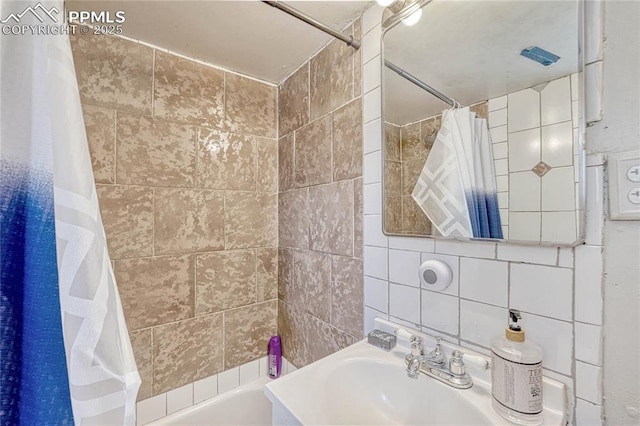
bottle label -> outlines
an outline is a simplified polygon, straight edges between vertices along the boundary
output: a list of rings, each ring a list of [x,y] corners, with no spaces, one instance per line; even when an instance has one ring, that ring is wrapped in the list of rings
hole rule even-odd
[[[541,362],[530,364],[514,362],[501,357],[492,351],[492,395],[495,400],[507,408],[523,414],[538,414],[542,412],[542,371]]]

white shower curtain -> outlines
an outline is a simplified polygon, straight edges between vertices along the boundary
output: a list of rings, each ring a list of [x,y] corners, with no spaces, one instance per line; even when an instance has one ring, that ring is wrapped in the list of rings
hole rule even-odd
[[[135,421],[135,400],[140,383],[108,252],[96,194],[69,39],[67,35],[3,34],[1,38],[0,59],[0,161],[2,176],[0,183],[0,205],[2,216],[2,279],[0,312],[2,316],[2,391],[0,410],[8,424],[95,424],[132,425]],[[48,17],[42,14],[45,9],[62,24],[63,1],[42,1],[36,12],[20,13],[34,3],[3,0],[0,4],[0,18],[12,24],[19,19],[21,24],[46,25]]]
[[[478,117],[467,108],[443,110],[441,127],[412,193],[413,198],[417,202],[441,235],[462,238],[502,238],[502,233],[498,207],[496,181],[493,162],[492,146],[486,120]]]

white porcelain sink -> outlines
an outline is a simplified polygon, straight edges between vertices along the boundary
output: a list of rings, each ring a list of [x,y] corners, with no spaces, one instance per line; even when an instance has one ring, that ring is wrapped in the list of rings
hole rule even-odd
[[[295,372],[272,382],[267,385],[265,392],[273,404],[273,424],[334,425],[504,425],[511,424],[498,415],[491,406],[490,389],[490,371],[484,368],[489,358],[443,342],[448,356],[452,349],[464,350],[467,370],[475,382],[471,389],[457,390],[422,374],[417,380],[409,378],[405,371],[404,356],[409,352],[407,339],[400,338],[395,349],[389,353],[362,341]],[[545,425],[565,425],[565,389],[562,383],[545,378],[544,387]],[[424,336],[427,349],[433,347],[433,340]],[[383,323],[388,327],[400,327],[377,319],[379,329]],[[400,336],[409,336],[401,331]]]

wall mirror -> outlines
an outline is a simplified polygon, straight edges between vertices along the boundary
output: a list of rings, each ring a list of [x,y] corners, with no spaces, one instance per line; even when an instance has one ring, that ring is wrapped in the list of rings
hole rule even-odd
[[[582,4],[578,1],[472,1],[421,0],[419,21],[409,27],[401,18],[411,15],[386,11],[383,20],[383,98],[384,232],[389,235],[490,239],[536,244],[575,245],[581,241],[583,234],[584,129],[580,24]]]

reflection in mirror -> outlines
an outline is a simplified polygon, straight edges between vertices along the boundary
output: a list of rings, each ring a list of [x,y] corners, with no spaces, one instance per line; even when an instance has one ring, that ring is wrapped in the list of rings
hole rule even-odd
[[[582,70],[579,58],[579,1],[457,1],[433,0],[424,6],[421,19],[413,26],[391,24],[384,34],[383,90],[384,94],[384,231],[388,234],[502,239],[540,244],[574,244],[580,240],[582,227],[583,105],[581,92]],[[386,11],[386,22],[393,22],[393,13]]]

